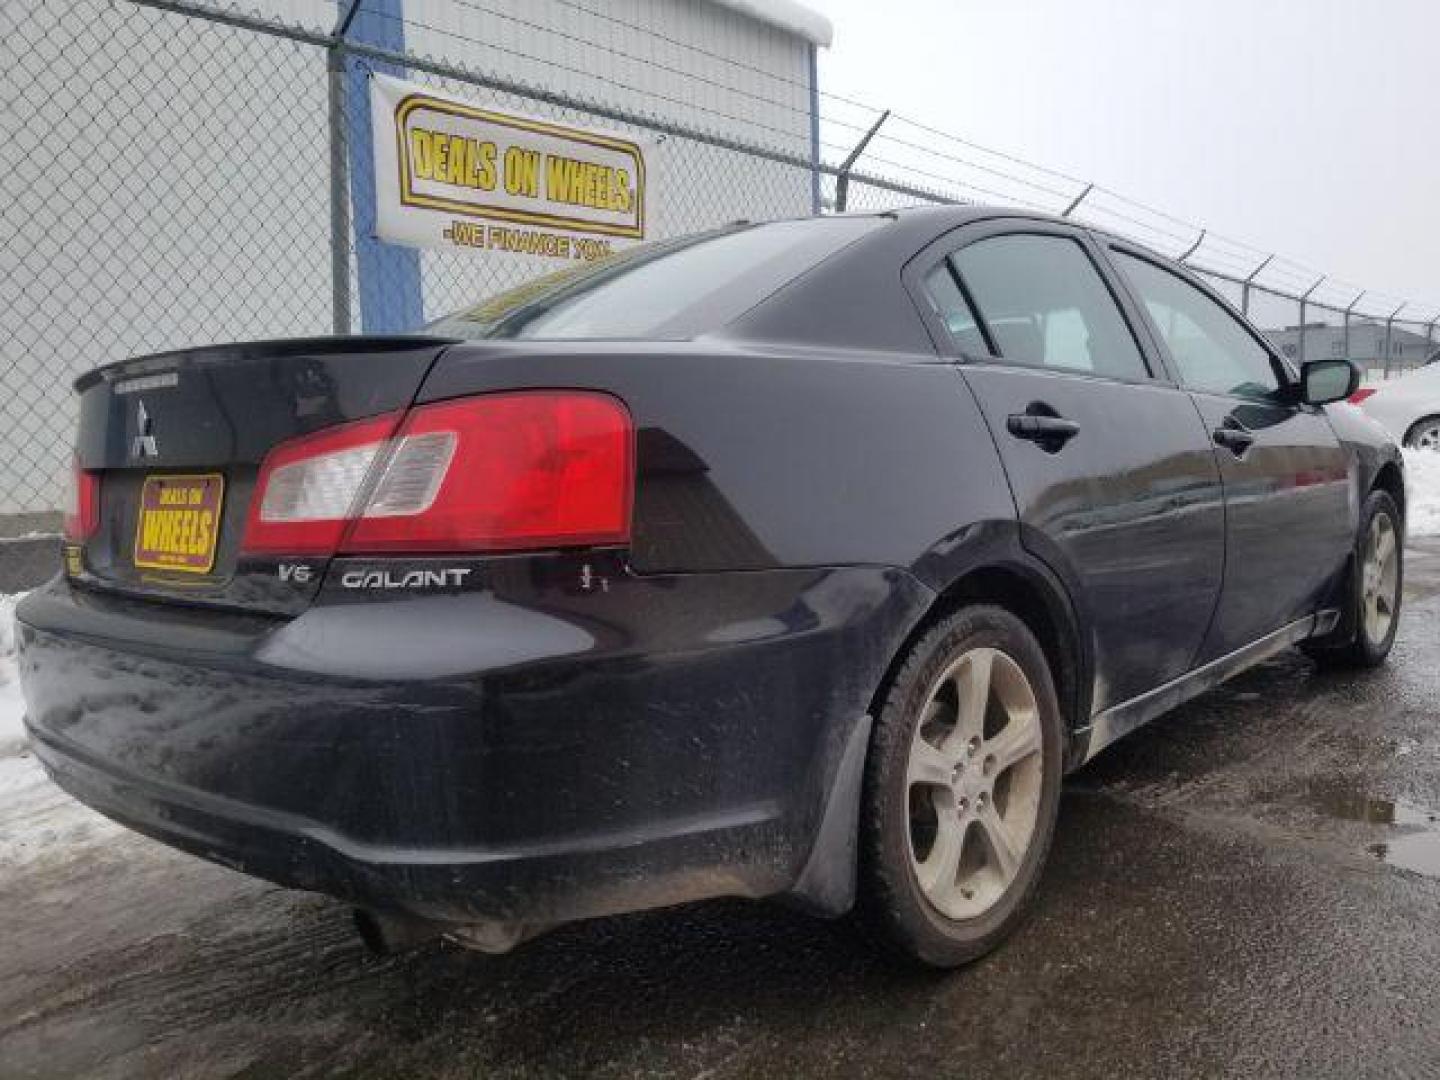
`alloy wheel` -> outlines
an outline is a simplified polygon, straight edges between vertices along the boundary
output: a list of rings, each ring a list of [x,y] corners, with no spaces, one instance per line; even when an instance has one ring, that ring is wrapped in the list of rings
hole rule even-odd
[[[1372,517],[1365,541],[1362,574],[1362,615],[1366,634],[1370,641],[1377,644],[1385,641],[1393,623],[1398,605],[1398,574],[1399,546],[1394,523],[1388,514],[1381,512]]]
[[[1019,665],[1001,650],[977,647],[957,657],[933,684],[912,737],[907,772],[909,847],[914,874],[924,895],[939,913],[953,920],[974,919],[994,906],[1019,874],[1038,822],[1043,776],[1042,731],[1037,696]]]

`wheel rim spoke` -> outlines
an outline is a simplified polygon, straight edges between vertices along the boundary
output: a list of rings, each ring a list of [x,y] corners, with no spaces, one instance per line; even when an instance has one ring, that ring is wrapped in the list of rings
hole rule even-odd
[[[1004,885],[1008,885],[1018,873],[1023,851],[1012,836],[1004,821],[992,803],[981,812],[978,819],[993,867]]]
[[[996,778],[1015,765],[1041,750],[1041,738],[1038,715],[1029,709],[1016,714],[1012,714],[1006,726],[992,739],[984,744],[984,754],[994,760],[994,774]]]
[[[948,905],[957,889],[958,872],[965,839],[964,830],[958,817],[952,813],[940,815],[934,842],[925,860],[918,865],[918,875],[923,891],[940,905]]]
[[[1393,534],[1387,527],[1378,531],[1376,546],[1376,557],[1378,566],[1383,570],[1393,553]]]
[[[931,785],[949,787],[955,762],[953,757],[922,738],[918,737],[912,743],[908,771],[908,781],[910,785]]]
[[[994,652],[987,649],[979,649],[968,653],[954,669],[954,679],[957,691],[958,713],[952,744],[957,752],[972,740],[982,738],[985,716],[989,705]]]

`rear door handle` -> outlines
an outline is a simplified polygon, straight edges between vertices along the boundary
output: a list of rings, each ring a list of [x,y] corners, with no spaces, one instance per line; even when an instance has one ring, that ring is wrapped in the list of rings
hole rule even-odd
[[[1213,432],[1213,439],[1216,444],[1228,449],[1237,457],[1242,457],[1253,445],[1256,440],[1252,433],[1239,427],[1223,426]]]
[[[1007,430],[1015,437],[1035,442],[1048,451],[1053,453],[1080,432],[1080,425],[1074,421],[1058,416],[1026,413],[1008,415],[1007,420]]]

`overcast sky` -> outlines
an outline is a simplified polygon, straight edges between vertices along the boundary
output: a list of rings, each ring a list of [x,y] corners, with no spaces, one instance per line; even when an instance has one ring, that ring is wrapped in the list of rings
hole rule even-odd
[[[1273,249],[1350,282],[1423,302],[1432,311],[1440,302],[1440,0],[888,0],[806,0],[835,22],[835,45],[821,57],[821,89],[870,101],[985,144],[1090,180],[1268,251]]]

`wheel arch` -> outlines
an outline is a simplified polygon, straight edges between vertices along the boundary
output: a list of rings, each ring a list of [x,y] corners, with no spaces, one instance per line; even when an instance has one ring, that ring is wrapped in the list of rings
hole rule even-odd
[[[1407,515],[1406,496],[1406,489],[1403,474],[1397,463],[1393,461],[1387,461],[1378,469],[1371,486],[1371,491],[1384,490],[1395,501],[1403,522]]]
[[[854,902],[858,861],[858,817],[872,731],[884,701],[912,649],[934,625],[965,605],[988,604],[1002,608],[1020,619],[1036,637],[1051,669],[1066,731],[1073,734],[1089,722],[1093,662],[1079,629],[1080,619],[1062,582],[1042,563],[1030,558],[1019,544],[1012,523],[989,523],[969,532],[969,544],[920,560],[918,578],[934,596],[896,643],[870,696],[867,712],[849,730],[834,777],[829,782],[810,852],[786,897],[806,909],[833,916],[847,912]],[[1065,772],[1083,761],[1083,740],[1071,738],[1062,749]]]
[[[872,697],[871,716],[875,715],[906,656],[931,626],[962,607],[977,604],[990,604],[1004,609],[1019,618],[1036,637],[1049,663],[1067,729],[1073,732],[1088,723],[1090,699],[1090,661],[1074,608],[1061,583],[1041,568],[1014,559],[985,563],[967,568],[941,590],[899,645]]]

